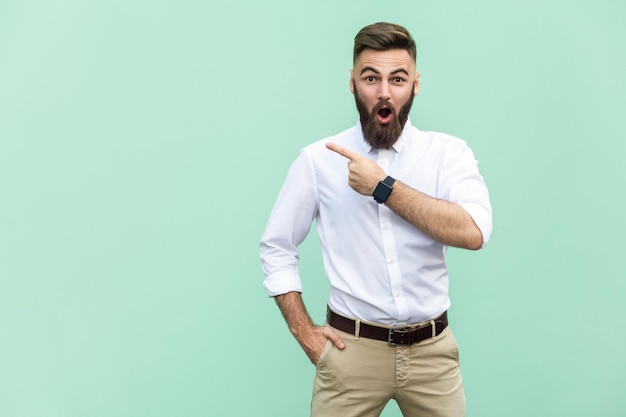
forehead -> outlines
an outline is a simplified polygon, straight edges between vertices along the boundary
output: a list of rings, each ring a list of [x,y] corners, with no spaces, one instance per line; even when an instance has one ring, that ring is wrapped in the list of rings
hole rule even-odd
[[[363,68],[370,67],[374,68],[381,72],[386,71],[390,71],[402,68],[406,70],[409,74],[415,72],[415,64],[407,51],[403,49],[394,49],[381,51],[370,49],[365,49],[360,54],[354,64],[354,70],[356,73],[360,72]]]

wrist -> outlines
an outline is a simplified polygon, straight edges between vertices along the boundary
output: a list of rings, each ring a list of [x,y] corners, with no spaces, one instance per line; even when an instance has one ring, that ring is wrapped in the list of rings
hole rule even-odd
[[[300,340],[307,337],[312,333],[315,326],[312,322],[305,323],[301,322],[296,324],[289,326],[290,331],[296,339]]]
[[[380,181],[374,190],[372,194],[374,199],[377,203],[381,204],[387,201],[393,190],[393,186],[396,180],[392,176],[387,176],[384,180]]]

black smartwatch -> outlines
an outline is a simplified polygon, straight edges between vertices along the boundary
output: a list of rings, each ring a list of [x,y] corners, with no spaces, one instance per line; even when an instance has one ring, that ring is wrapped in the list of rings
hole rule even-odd
[[[396,180],[390,176],[387,176],[384,180],[379,182],[374,191],[373,197],[376,202],[380,204],[386,202],[391,193],[393,189],[393,185]]]

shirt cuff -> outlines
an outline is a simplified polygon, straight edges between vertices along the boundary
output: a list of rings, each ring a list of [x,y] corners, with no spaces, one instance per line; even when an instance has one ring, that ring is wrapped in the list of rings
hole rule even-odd
[[[263,284],[269,297],[285,294],[292,291],[296,291],[302,293],[302,284],[298,271],[280,271],[272,274],[266,277]]]
[[[470,215],[474,222],[477,226],[481,232],[483,239],[483,243],[481,247],[482,248],[485,246],[491,237],[492,233],[492,217],[490,211],[481,205],[473,203],[463,203],[459,205],[461,205]]]

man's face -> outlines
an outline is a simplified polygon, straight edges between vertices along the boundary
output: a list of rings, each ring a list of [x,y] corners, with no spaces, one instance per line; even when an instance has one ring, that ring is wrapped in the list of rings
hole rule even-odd
[[[355,97],[357,108],[360,114],[361,122],[365,138],[372,147],[388,149],[396,142],[401,133],[408,116],[414,96],[419,92],[419,74],[415,70],[415,64],[406,50],[396,49],[381,51],[366,49],[360,54],[351,71],[350,88]]]

